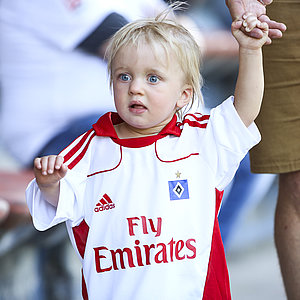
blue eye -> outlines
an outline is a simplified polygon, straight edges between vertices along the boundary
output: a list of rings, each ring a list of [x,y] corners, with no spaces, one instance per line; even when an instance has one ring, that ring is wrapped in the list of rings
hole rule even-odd
[[[156,83],[160,80],[159,79],[156,75],[150,75],[148,79],[149,82],[152,83]]]
[[[120,74],[119,78],[123,81],[129,81],[130,80],[130,76],[126,74]]]

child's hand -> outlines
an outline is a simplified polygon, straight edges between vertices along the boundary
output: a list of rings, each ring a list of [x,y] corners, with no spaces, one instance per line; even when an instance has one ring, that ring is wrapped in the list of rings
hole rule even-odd
[[[63,164],[63,160],[64,160],[62,156],[51,155],[49,156],[45,156],[40,158],[36,158],[34,161],[34,171],[36,179],[37,182],[40,187],[48,187],[57,183],[66,175],[68,169],[66,165]]]
[[[260,22],[257,18],[257,17],[250,13],[247,13],[243,15],[243,19],[238,19],[233,22],[231,28],[234,36],[238,42],[240,46],[240,47],[251,50],[255,50],[261,48],[268,40],[269,42],[268,33],[268,29],[269,31],[268,24],[265,22]],[[264,35],[260,38],[254,38],[249,36],[243,32],[242,33],[242,29],[243,27],[246,32],[251,32],[254,28],[258,28],[262,30],[263,34]]]

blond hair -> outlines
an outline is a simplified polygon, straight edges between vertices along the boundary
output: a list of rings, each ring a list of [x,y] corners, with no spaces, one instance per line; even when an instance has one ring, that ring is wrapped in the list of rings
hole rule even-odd
[[[192,100],[190,106],[197,100],[199,104],[203,102],[202,98],[201,89],[203,80],[200,71],[201,59],[200,50],[195,40],[189,31],[175,21],[166,18],[170,11],[174,12],[174,8],[178,8],[178,6],[171,5],[168,9],[160,14],[155,18],[142,19],[129,23],[116,32],[111,41],[106,54],[106,58],[108,63],[108,70],[110,81],[110,86],[112,86],[112,63],[118,51],[123,47],[135,45],[137,48],[140,42],[146,42],[155,51],[155,46],[163,46],[168,58],[171,50],[174,54],[185,76],[186,83],[192,86],[193,90]]]

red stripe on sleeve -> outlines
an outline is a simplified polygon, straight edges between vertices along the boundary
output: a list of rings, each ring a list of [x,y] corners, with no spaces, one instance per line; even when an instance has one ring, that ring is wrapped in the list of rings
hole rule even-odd
[[[84,143],[90,134],[93,130],[94,129],[90,129],[90,130],[86,132],[77,144],[65,155],[64,156],[64,163],[70,159],[81,147]]]
[[[87,143],[84,148],[81,152],[68,166],[69,169],[71,169],[82,159],[86,152],[92,139],[96,136],[96,133],[93,133],[90,137]]]

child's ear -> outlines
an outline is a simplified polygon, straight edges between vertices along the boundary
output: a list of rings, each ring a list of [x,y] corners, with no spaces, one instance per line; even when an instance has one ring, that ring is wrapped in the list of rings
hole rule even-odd
[[[176,105],[179,109],[184,107],[185,106],[192,100],[193,96],[193,89],[191,85],[187,84],[186,83],[182,89],[181,93],[180,98],[177,102]]]

